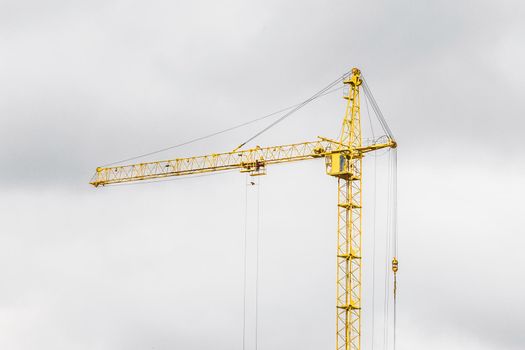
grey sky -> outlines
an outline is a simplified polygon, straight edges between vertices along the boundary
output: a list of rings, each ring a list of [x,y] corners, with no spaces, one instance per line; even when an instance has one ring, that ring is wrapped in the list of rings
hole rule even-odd
[[[399,315],[399,349],[522,349],[524,345],[525,305],[523,211],[525,157],[521,150],[525,61],[525,6],[519,1],[404,1],[371,3],[352,1],[90,1],[4,1],[0,2],[0,134],[2,232],[0,236],[0,326],[1,349],[201,349],[211,343],[218,349],[239,349],[244,177],[236,173],[155,184],[94,190],[86,185],[96,166],[172,145],[256,118],[305,99],[353,66],[361,67],[399,143],[399,208],[401,279]],[[325,176],[321,162],[269,168],[269,175],[260,181],[263,200],[263,244],[261,349],[289,349],[292,344],[308,349],[333,346],[333,258],[335,185]],[[338,135],[344,102],[336,92],[290,118],[252,144],[270,145]],[[157,156],[163,158],[233,149],[264,123]],[[298,246],[305,256],[289,256]]]

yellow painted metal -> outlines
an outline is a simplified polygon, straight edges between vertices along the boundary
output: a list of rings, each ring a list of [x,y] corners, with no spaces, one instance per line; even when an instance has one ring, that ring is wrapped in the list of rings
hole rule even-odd
[[[396,298],[397,294],[397,274],[399,267],[399,263],[397,257],[394,256],[393,260],[392,261],[392,269],[394,276],[394,286],[393,291],[394,299]]]
[[[98,168],[90,183],[96,187],[111,184],[157,179],[166,177],[188,175],[236,169],[256,175],[263,171],[267,165],[280,163],[319,158],[331,153],[335,145],[329,141],[321,140],[317,141],[262,148],[258,146],[252,149],[193,157],[143,163],[119,166]]]
[[[336,350],[360,350],[361,335],[361,255],[362,195],[361,191],[362,181],[362,152],[356,151],[362,147],[362,140],[360,114],[360,95],[359,87],[362,83],[359,70],[354,68],[350,77],[343,82],[349,86],[348,92],[345,96],[347,103],[338,150],[348,150],[348,153],[332,154],[332,171],[328,174],[338,178],[338,227],[336,290]],[[338,164],[334,164],[334,156],[338,156]]]
[[[325,138],[319,137],[319,141],[306,142],[302,143],[261,148],[257,147],[245,150],[200,156],[142,163],[108,167],[98,167],[90,183],[96,187],[120,183],[159,179],[166,177],[179,176],[238,169],[242,172],[248,172],[254,175],[260,175],[267,165],[319,158],[333,153],[339,146],[338,142]],[[391,147],[391,143],[382,143],[364,147],[353,151],[365,153],[380,148]],[[339,154],[343,151],[339,150]]]
[[[351,74],[343,81],[348,87],[348,92],[344,97],[347,102],[342,128],[339,140],[334,140],[322,137],[317,141],[261,148],[257,147],[245,150],[236,149],[229,152],[193,157],[109,167],[98,167],[90,183],[95,187],[121,183],[132,182],[237,169],[254,176],[266,174],[266,165],[320,158],[325,157],[327,175],[336,177],[338,182],[337,268],[336,293],[336,350],[361,350],[361,293],[362,269],[361,265],[362,223],[362,159],[366,153],[385,148],[395,148],[398,144],[392,139],[374,140],[369,144],[364,144],[361,131],[360,106],[360,87],[362,83],[361,73],[358,68],[353,68]],[[397,273],[397,258],[393,266]]]

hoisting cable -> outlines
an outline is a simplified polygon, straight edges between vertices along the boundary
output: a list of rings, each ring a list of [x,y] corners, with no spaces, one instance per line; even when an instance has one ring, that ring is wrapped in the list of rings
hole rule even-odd
[[[393,221],[392,225],[393,243],[393,253],[392,268],[394,276],[393,299],[393,350],[395,350],[396,346],[397,306],[397,283],[398,261],[397,257],[398,255],[398,248],[397,225],[397,147],[392,150],[393,159],[392,168],[392,196],[393,206],[392,211]]]
[[[385,313],[384,324],[384,348],[387,349],[389,338],[388,325],[390,324],[389,305],[390,280],[388,271],[390,266],[393,273],[393,284],[392,288],[393,296],[392,316],[393,320],[392,343],[393,350],[395,350],[396,343],[397,303],[397,274],[399,266],[397,247],[397,148],[390,148],[388,151],[388,192],[386,253],[387,267],[385,275],[385,290],[384,309]],[[368,101],[377,116],[383,130],[390,140],[394,141],[394,136],[385,119],[368,85],[364,76],[362,76],[363,83],[362,84],[365,95],[365,101],[368,109]],[[392,259],[390,263],[389,259],[390,255]],[[372,341],[372,349],[373,347],[373,339]]]
[[[257,350],[258,346],[259,310],[259,300],[260,280],[259,276],[260,272],[261,249],[260,238],[260,227],[261,205],[260,189],[261,179],[260,177],[252,181],[247,173],[245,180],[245,190],[244,199],[245,203],[244,234],[244,251],[243,258],[244,262],[243,275],[243,333],[242,338],[243,350],[247,348],[246,344],[247,322],[247,313],[248,307],[247,303],[248,295],[248,251],[249,247],[248,242],[248,211],[249,207],[248,200],[248,187],[257,186],[256,193],[256,201],[257,199],[256,214],[255,247],[255,303],[254,307],[255,315],[255,323],[254,336],[255,350]]]
[[[389,340],[389,333],[388,329],[390,322],[389,304],[390,298],[390,276],[389,272],[390,268],[391,245],[392,225],[391,227],[392,222],[391,218],[392,202],[391,181],[392,177],[392,154],[390,149],[388,153],[388,174],[387,178],[388,182],[387,217],[387,227],[385,257],[385,283],[384,306],[384,349],[388,350]]]
[[[260,121],[274,116],[287,111],[291,109],[302,105],[304,101],[303,102],[287,107],[271,113],[248,121],[210,134],[196,138],[174,145],[170,146],[154,151],[135,156],[110,163],[102,165],[102,167],[106,167],[121,163],[130,161],[142,158],[180,147],[200,141],[231,131],[235,130],[240,128]],[[323,97],[339,90],[343,89],[343,86],[329,90],[316,97],[318,98]]]
[[[342,81],[348,76],[349,72],[346,72],[340,77],[321,90],[316,93],[298,105],[278,119],[273,122],[269,125],[261,130],[234,149],[233,152],[237,151],[249,142],[253,140],[288,117],[302,108],[314,100],[322,96],[326,92],[336,85]]]
[[[242,349],[245,350],[246,340],[246,309],[247,287],[247,242],[248,220],[248,191],[247,186],[248,174],[246,174],[244,183],[245,185],[245,194],[244,199],[245,203],[244,214],[245,212],[244,225],[244,238],[243,265],[244,263],[243,272],[243,324],[242,345]]]
[[[259,309],[259,284],[260,253],[260,215],[261,210],[260,199],[260,195],[261,177],[259,176],[257,180],[257,203],[256,236],[256,269],[255,304],[255,350],[259,349],[258,348]]]
[[[390,148],[388,156],[388,184],[387,219],[386,257],[387,266],[385,276],[385,296],[384,345],[386,350],[390,344],[390,333],[392,336],[392,349],[395,350],[396,346],[397,324],[397,275],[399,264],[397,257],[398,253],[397,222],[397,148]],[[391,323],[389,302],[391,289],[393,294],[392,313],[392,323]],[[389,271],[391,269],[393,273],[393,285],[390,284],[391,281]],[[387,331],[390,324],[392,325],[392,332]],[[388,259],[392,257],[391,263]]]
[[[372,252],[372,292],[371,317],[371,350],[374,350],[375,326],[375,281],[376,273],[375,269],[376,261],[376,219],[377,197],[377,157],[376,152],[372,152],[374,159],[374,163],[373,194],[373,206],[372,213],[373,217],[372,236],[372,245],[373,243]],[[367,97],[365,100],[366,110],[373,140],[375,138],[375,134],[373,125],[370,113],[370,110]]]

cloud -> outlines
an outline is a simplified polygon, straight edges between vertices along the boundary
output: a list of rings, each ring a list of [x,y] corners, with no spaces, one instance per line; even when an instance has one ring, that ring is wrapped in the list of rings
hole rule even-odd
[[[520,150],[521,131],[525,125],[519,104],[523,82],[523,5],[519,2],[402,2],[355,3],[344,2],[235,2],[135,2],[5,1],[1,4],[0,121],[2,240],[0,255],[4,285],[0,294],[2,333],[0,347],[18,350],[55,348],[125,349],[201,348],[212,342],[217,349],[240,345],[241,310],[243,179],[238,173],[150,185],[93,190],[86,184],[96,166],[175,144],[257,118],[307,98],[355,64],[361,67],[399,143],[401,285],[398,338],[405,349],[435,348],[518,349],[523,343],[523,286],[520,269],[522,173],[525,166]],[[323,173],[322,162],[272,169],[262,181],[264,252],[262,279],[261,342],[265,347],[288,348],[301,337],[304,349],[333,344],[333,207],[335,188]],[[252,143],[263,145],[314,139],[318,135],[335,137],[339,130],[345,103],[337,92],[304,109]],[[161,158],[230,150],[263,127],[262,123],[249,128],[157,155]]]

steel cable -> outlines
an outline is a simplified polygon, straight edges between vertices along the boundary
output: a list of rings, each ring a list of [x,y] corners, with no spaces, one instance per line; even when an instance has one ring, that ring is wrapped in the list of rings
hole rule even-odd
[[[392,154],[390,151],[388,154],[388,174],[387,178],[388,180],[387,215],[387,232],[386,236],[385,249],[385,283],[384,306],[384,349],[387,350],[389,343],[389,336],[388,327],[390,322],[389,313],[390,285],[390,272],[390,260],[391,238],[391,184],[392,158]]]
[[[369,100],[372,107],[377,116],[382,127],[386,134],[393,140],[394,138],[393,134],[388,125],[375,99],[368,85],[364,76],[365,75],[362,75],[362,79],[363,83],[362,85],[365,93],[365,97]]]
[[[251,120],[210,134],[196,138],[174,145],[170,146],[157,150],[113,162],[102,165],[104,167],[106,167],[142,158],[177,148],[200,141],[231,131],[241,128],[245,126],[253,124],[262,120],[267,119],[274,116],[284,112],[302,105],[304,101],[303,102],[290,106],[260,117]],[[327,91],[320,95],[315,98],[323,97],[337,91],[342,89],[344,87],[339,87],[334,89]]]
[[[334,86],[342,81],[348,76],[349,72],[346,72],[339,78],[301,103],[281,117],[245,141],[238,146],[235,150],[237,150],[241,148],[249,142],[253,140],[279,123],[305,106],[309,103],[318,98],[322,96],[325,92],[329,90]]]
[[[258,177],[257,182],[257,203],[256,236],[256,270],[255,303],[255,350],[259,349],[258,348],[258,342],[259,308],[259,289],[260,285],[259,281],[260,255],[260,213],[261,209],[260,200],[260,195],[261,177]]]
[[[392,225],[393,243],[393,255],[397,260],[398,254],[398,238],[397,231],[398,227],[397,218],[397,148],[392,149],[393,158],[392,171],[392,200],[393,204],[392,213],[393,221]],[[393,312],[393,350],[397,349],[396,348],[397,326],[397,283],[396,272],[394,272],[394,289]]]
[[[244,182],[245,192],[245,199],[244,197],[245,205],[244,212],[245,216],[244,221],[244,244],[243,261],[244,265],[243,276],[243,324],[242,345],[242,349],[245,350],[246,336],[246,308],[247,286],[247,241],[248,219],[248,189],[247,185],[248,181],[248,174],[246,174]]]
[[[373,194],[374,192],[372,215],[373,215],[372,230],[372,245],[373,243],[372,252],[372,293],[371,316],[371,350],[375,349],[374,348],[375,332],[375,279],[376,273],[375,269],[376,251],[376,219],[377,197],[377,153],[373,151],[374,163]],[[371,130],[372,138],[375,139],[375,134],[369,108],[368,99],[365,97],[366,110]]]

